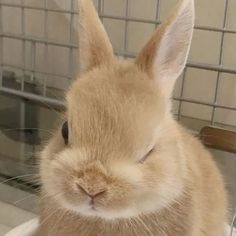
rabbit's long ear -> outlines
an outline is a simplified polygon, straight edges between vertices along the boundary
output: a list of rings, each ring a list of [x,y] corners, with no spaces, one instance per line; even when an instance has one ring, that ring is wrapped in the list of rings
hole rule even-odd
[[[79,0],[79,42],[79,54],[80,72],[84,72],[88,71],[94,67],[109,63],[113,58],[113,50],[107,34],[100,20],[93,4],[91,0]]]
[[[136,60],[136,64],[143,70],[149,74],[151,78],[155,79],[162,89],[164,94],[170,97],[176,80],[183,70],[185,66],[190,47],[193,32],[194,20],[194,4],[193,0],[181,0],[177,6],[173,13],[156,31],[150,40],[138,56]]]

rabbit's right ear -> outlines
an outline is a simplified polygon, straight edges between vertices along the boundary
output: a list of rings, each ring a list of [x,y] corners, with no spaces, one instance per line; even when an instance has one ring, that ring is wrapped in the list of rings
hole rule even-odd
[[[176,80],[183,70],[184,69],[189,52],[193,32],[194,22],[194,0],[179,0],[179,3],[176,8],[167,20],[163,22],[161,26],[157,29],[153,36],[140,53],[137,58],[136,63],[142,70],[149,74],[151,78],[157,82],[163,93],[166,97],[170,97]]]
[[[107,34],[101,22],[93,4],[91,0],[78,0],[79,12],[79,60],[80,72],[87,72],[93,68],[101,65],[108,64],[113,60],[114,56],[112,46],[109,39]]]

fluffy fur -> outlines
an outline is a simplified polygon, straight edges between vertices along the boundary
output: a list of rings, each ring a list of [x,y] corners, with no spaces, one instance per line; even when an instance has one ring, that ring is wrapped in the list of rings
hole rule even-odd
[[[121,61],[115,58],[109,40],[90,0],[80,0],[80,63],[82,70],[80,78],[73,83],[67,95],[67,118],[69,126],[69,144],[65,145],[59,130],[42,153],[41,162],[42,195],[41,202],[41,220],[38,235],[43,236],[52,235],[63,236],[109,236],[113,235],[138,236],[152,235],[159,236],[224,236],[224,222],[226,222],[226,195],[222,178],[210,155],[200,142],[174,120],[170,110],[170,97],[175,81],[184,68],[189,50],[193,30],[194,14],[193,0],[182,0],[171,16],[160,26],[134,62]]]

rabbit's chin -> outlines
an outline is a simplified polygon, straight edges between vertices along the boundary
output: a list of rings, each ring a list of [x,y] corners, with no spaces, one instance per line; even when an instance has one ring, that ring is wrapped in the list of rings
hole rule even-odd
[[[111,210],[105,209],[101,207],[92,207],[88,205],[82,205],[78,206],[65,202],[62,203],[62,204],[65,209],[70,211],[83,217],[90,218],[100,218],[104,220],[111,221],[121,219],[126,219],[133,218],[138,216],[138,214],[137,210],[130,208],[125,209],[121,210],[122,209],[116,210]]]

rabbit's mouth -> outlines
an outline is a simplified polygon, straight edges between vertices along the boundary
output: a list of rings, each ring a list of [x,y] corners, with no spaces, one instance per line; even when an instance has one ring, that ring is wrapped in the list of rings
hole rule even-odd
[[[111,220],[124,219],[132,217],[134,217],[137,215],[130,209],[123,210],[119,211],[116,211],[104,209],[94,206],[92,207],[89,208],[89,209],[85,211],[81,211],[81,209],[77,209],[80,211],[78,213],[88,217],[98,217],[104,220],[108,220],[109,221]]]
[[[67,210],[68,210],[78,215],[91,218],[99,218],[103,220],[110,221],[129,218],[136,217],[138,214],[137,210],[134,209],[129,206],[121,206],[118,208],[111,207],[107,206],[104,204],[99,204],[99,202],[95,202],[92,204],[88,201],[78,204],[80,203],[74,203],[63,200],[64,201],[60,201],[61,206]]]

